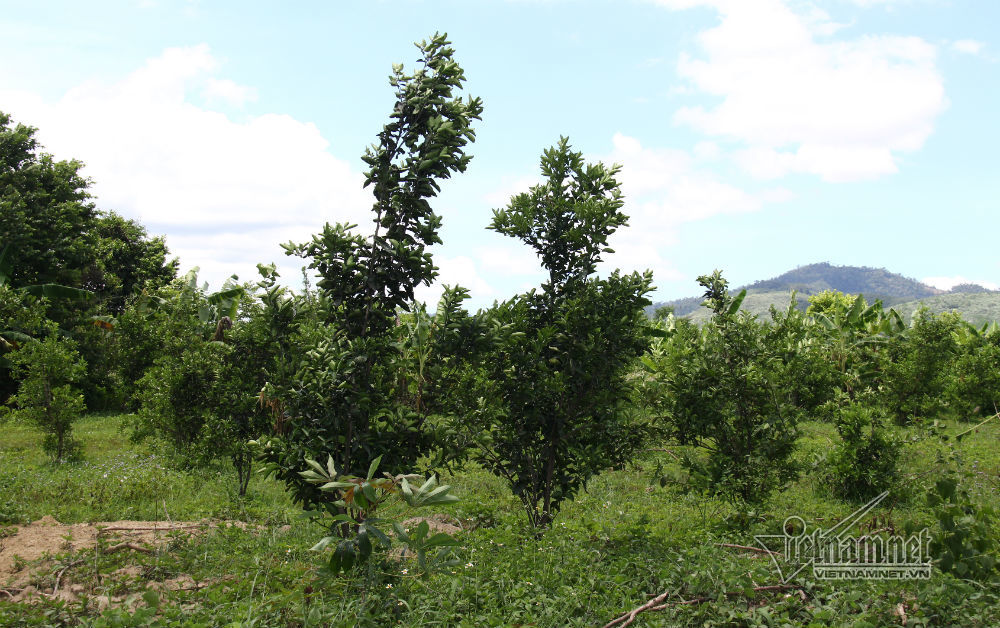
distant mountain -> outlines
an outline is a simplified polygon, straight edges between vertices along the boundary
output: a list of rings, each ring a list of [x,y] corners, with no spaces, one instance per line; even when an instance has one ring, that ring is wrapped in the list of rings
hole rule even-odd
[[[907,317],[922,303],[933,312],[959,310],[970,321],[1000,320],[1000,292],[989,290],[976,284],[962,284],[947,292],[885,269],[853,266],[835,266],[825,262],[802,266],[771,279],[757,281],[749,285],[732,289],[733,294],[746,287],[748,293],[741,308],[755,315],[767,317],[771,304],[780,309],[787,309],[793,290],[796,294],[796,306],[804,310],[808,304],[807,297],[825,290],[835,290],[850,294],[863,294],[870,303],[879,298],[886,307],[894,307]],[[651,313],[659,306],[672,306],[676,315],[690,318],[697,323],[709,318],[708,309],[701,307],[702,297],[690,297],[656,304],[647,309]]]
[[[834,290],[851,294],[864,294],[869,301],[875,298],[902,300],[916,299],[941,294],[946,292],[881,268],[849,266],[834,266],[828,263],[818,263],[797,268],[772,279],[758,281],[747,287],[748,292],[790,291],[795,290],[805,295],[810,295],[827,290]]]
[[[952,294],[963,293],[963,294],[982,293],[986,293],[991,292],[991,290],[978,284],[972,283],[962,283],[964,284],[959,284],[951,288],[948,292]]]

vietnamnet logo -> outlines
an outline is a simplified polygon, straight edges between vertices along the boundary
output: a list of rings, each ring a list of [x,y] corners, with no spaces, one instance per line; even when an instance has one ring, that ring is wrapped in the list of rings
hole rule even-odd
[[[884,492],[827,531],[817,526],[810,530],[801,517],[791,516],[785,520],[782,535],[756,535],[754,539],[769,555],[784,583],[788,583],[808,566],[814,578],[825,580],[869,579],[894,580],[929,579],[931,575],[931,560],[929,554],[930,531],[926,528],[905,538],[899,535],[885,536],[874,534],[855,536],[850,533],[862,519],[887,497],[888,492]]]

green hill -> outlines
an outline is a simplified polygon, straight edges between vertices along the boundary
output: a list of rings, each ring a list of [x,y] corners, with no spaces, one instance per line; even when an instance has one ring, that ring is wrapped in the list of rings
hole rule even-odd
[[[950,292],[946,294],[900,303],[893,306],[904,319],[908,320],[916,309],[922,305],[926,307],[933,313],[956,311],[961,314],[964,319],[976,325],[1000,320],[1000,292],[992,291],[973,292],[960,293]]]
[[[771,279],[757,281],[749,285],[732,289],[734,293],[745,287],[748,293],[741,309],[763,318],[768,317],[771,305],[781,309],[787,308],[792,292],[796,292],[797,307],[804,310],[808,304],[807,297],[825,290],[835,290],[850,294],[863,294],[870,303],[879,298],[886,307],[893,307],[907,319],[921,303],[933,312],[958,311],[968,320],[975,323],[1000,320],[1000,293],[975,284],[962,284],[947,292],[885,269],[853,266],[835,266],[828,263],[818,263],[797,268]],[[700,323],[709,318],[709,311],[701,306],[702,297],[690,297],[667,302],[657,303],[649,308],[650,314],[659,306],[672,306],[675,314]]]

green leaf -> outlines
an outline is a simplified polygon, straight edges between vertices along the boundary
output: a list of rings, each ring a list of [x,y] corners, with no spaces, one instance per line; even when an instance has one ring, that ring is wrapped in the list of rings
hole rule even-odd
[[[393,522],[392,526],[399,540],[408,545],[411,544],[411,539],[409,535],[404,528],[401,523],[397,522]]]
[[[864,299],[862,294],[858,294],[853,303],[851,309],[848,313],[846,319],[849,324],[854,325],[859,322],[864,305]]]
[[[456,546],[462,545],[460,542],[449,535],[444,533],[437,533],[424,542],[424,547],[428,548],[433,547]]]
[[[8,284],[11,272],[11,264],[9,259],[8,259],[10,244],[6,243],[0,253],[0,286]]]
[[[160,604],[160,599],[159,595],[156,591],[152,590],[146,590],[142,595],[143,599],[149,607],[154,608],[158,608]]]
[[[727,317],[730,317],[736,314],[745,298],[748,292],[744,289],[734,298],[727,312]]]
[[[35,296],[56,300],[86,301],[95,298],[95,294],[91,291],[57,284],[42,284],[22,287],[22,291]]]
[[[313,467],[319,475],[323,477],[327,477],[324,469],[319,463],[312,459],[306,457],[305,461],[309,466]]]
[[[380,455],[372,461],[368,470],[367,476],[367,480],[371,481],[379,465],[383,455]]]
[[[325,536],[311,548],[311,551],[319,551],[324,549],[328,546],[333,542],[337,540],[337,537],[333,536]]]

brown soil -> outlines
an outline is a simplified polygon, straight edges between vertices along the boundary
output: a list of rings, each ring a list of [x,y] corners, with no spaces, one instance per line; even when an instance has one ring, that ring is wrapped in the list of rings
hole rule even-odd
[[[462,531],[461,523],[456,519],[447,515],[438,513],[427,517],[416,517],[403,521],[402,524],[405,529],[413,530],[422,522],[427,521],[429,529],[429,534],[444,533],[451,535]]]
[[[416,517],[408,519],[402,522],[403,528],[411,532],[422,522],[426,521],[429,529],[428,537],[438,533],[444,533],[449,535],[453,535],[463,531],[460,521],[446,514],[437,513],[427,517]],[[389,556],[397,560],[407,558],[412,559],[414,556],[408,549],[402,546],[396,546],[390,551]]]
[[[84,562],[73,557],[77,552],[97,547],[99,538],[103,543],[101,551],[106,553],[127,552],[144,554],[156,551],[175,535],[198,535],[221,525],[235,525],[244,529],[248,525],[242,522],[223,524],[206,521],[195,522],[177,521],[122,521],[74,524],[70,525],[62,524],[49,515],[31,524],[17,527],[15,532],[0,539],[0,599],[8,599],[16,602],[27,601],[42,596],[74,602],[85,590],[81,585],[73,583],[71,570]],[[213,582],[197,582],[183,574],[170,580],[147,583],[150,589],[162,591],[201,589]],[[116,579],[133,579],[142,574],[142,568],[132,564],[109,575]],[[48,575],[56,573],[54,585],[44,592],[29,584],[40,575]],[[95,599],[99,607],[124,602],[124,595],[111,599],[101,596]],[[70,556],[57,561],[54,556]]]

